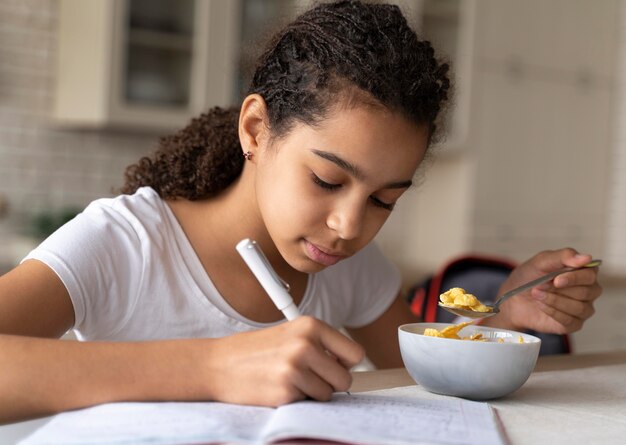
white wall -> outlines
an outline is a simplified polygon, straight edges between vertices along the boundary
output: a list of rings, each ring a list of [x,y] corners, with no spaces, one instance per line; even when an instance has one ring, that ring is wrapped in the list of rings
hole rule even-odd
[[[626,276],[626,4],[622,0],[619,4],[618,18],[617,45],[616,78],[612,122],[612,147],[611,166],[609,174],[608,199],[608,211],[605,228],[606,232],[605,244],[609,270],[616,274]]]

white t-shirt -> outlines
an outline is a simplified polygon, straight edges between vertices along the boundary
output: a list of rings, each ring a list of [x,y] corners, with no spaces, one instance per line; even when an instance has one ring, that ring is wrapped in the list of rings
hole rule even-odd
[[[80,214],[49,237],[23,260],[35,259],[43,262],[56,272],[68,290],[75,312],[75,332],[80,340],[135,341],[195,337],[216,338],[273,325],[278,323],[258,323],[241,316],[223,298],[216,289],[168,205],[150,187],[142,187],[135,194],[95,200]],[[302,314],[314,316],[336,327],[360,327],[375,321],[391,304],[400,289],[400,273],[383,255],[373,242],[357,254],[309,277],[305,294],[299,306]]]

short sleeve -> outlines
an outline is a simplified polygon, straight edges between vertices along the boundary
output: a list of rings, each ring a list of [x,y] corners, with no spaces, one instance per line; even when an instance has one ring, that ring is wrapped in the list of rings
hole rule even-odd
[[[140,285],[142,256],[140,236],[129,221],[113,208],[95,201],[80,214],[60,228],[26,256],[23,261],[32,259],[41,261],[53,270],[63,282],[70,296],[75,311],[75,323],[74,328],[81,339],[106,338],[119,330],[124,325],[134,306],[133,296]]]
[[[356,255],[349,274],[352,278],[351,289],[352,298],[350,314],[343,325],[350,328],[356,328],[368,325],[380,317],[396,299],[401,287],[401,276],[399,271],[392,262],[386,258],[376,243],[372,242]]]

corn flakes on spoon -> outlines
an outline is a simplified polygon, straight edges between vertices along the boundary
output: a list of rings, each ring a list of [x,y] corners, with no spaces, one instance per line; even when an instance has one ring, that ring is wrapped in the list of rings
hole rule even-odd
[[[525,284],[509,291],[499,297],[494,305],[483,305],[475,296],[466,293],[462,288],[454,288],[441,295],[439,305],[446,310],[457,315],[473,319],[489,317],[498,314],[500,305],[509,298],[540,284],[548,281],[563,273],[586,268],[591,268],[600,266],[603,261],[599,259],[595,259],[585,265],[580,267],[568,267],[560,269],[540,277]]]

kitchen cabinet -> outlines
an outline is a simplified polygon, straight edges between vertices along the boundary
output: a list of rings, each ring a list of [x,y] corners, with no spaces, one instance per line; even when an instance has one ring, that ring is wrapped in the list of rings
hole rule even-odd
[[[53,121],[60,125],[77,127],[146,129],[159,131],[180,128],[192,117],[214,105],[226,106],[232,104],[236,64],[233,60],[238,51],[239,2],[207,0],[60,0],[54,106],[52,112]]]
[[[215,105],[226,106],[239,102],[247,86],[254,61],[263,43],[276,28],[314,4],[309,0],[80,0],[60,0],[54,100],[51,119],[58,125],[82,128],[113,128],[167,130],[179,129],[191,118]],[[461,145],[466,133],[468,107],[474,0],[396,0],[414,25],[452,60],[455,68],[457,89],[454,109],[450,114],[446,149]]]

